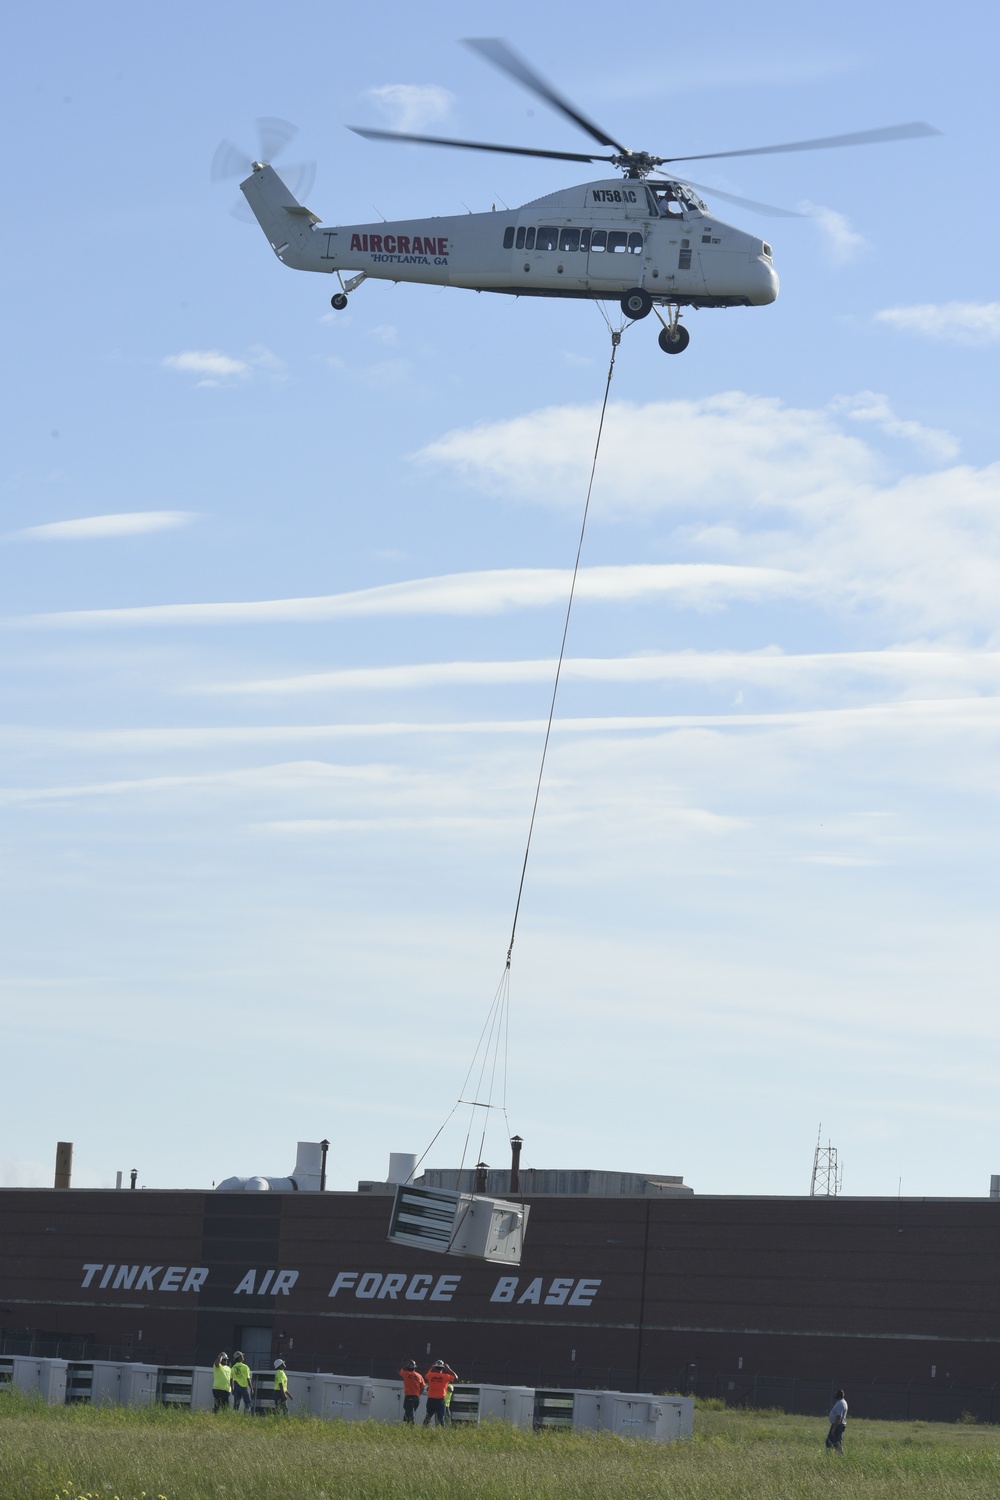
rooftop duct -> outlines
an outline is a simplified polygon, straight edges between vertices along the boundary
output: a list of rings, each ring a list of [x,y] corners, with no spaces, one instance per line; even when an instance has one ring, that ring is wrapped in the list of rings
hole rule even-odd
[[[218,1183],[215,1190],[227,1192],[266,1192],[321,1191],[324,1184],[325,1172],[325,1153],[322,1142],[298,1142],[295,1168],[289,1177],[269,1177],[257,1175],[248,1177],[232,1176]]]

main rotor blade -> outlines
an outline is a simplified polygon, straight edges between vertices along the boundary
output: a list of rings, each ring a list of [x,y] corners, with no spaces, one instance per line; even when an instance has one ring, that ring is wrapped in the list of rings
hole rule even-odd
[[[938,135],[943,133],[922,121],[910,123],[841,135],[762,147],[661,159],[664,164],[683,161],[718,159],[802,151],[876,143]]]
[[[434,145],[581,162],[612,161],[613,158],[586,154],[494,144],[360,127],[348,127],[351,131],[367,139],[403,141]]]
[[[711,197],[715,197],[751,211],[768,216],[789,217],[808,217],[800,212],[759,202],[725,192],[716,188],[686,180],[687,185]]]
[[[606,134],[565,99],[500,38],[464,39],[465,44],[555,108],[603,145],[615,148],[618,153],[629,155],[628,149]]]

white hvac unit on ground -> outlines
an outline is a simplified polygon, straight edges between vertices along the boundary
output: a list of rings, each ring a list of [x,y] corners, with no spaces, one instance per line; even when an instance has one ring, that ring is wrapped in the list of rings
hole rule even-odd
[[[68,1362],[60,1359],[44,1359],[37,1361],[25,1361],[38,1367],[37,1390],[44,1401],[50,1405],[64,1405],[66,1400]]]
[[[190,1395],[190,1409],[195,1410],[211,1410],[214,1406],[213,1384],[214,1372],[213,1368],[197,1367],[192,1372]]]
[[[472,1194],[402,1184],[397,1186],[387,1240],[416,1248],[514,1265],[520,1265],[529,1210],[524,1204]]]
[[[534,1411],[534,1390],[526,1387],[505,1387],[490,1385],[474,1386],[456,1383],[450,1406],[451,1421],[456,1425],[477,1425],[484,1421],[505,1421],[523,1430],[532,1430]]]
[[[597,1430],[662,1442],[692,1437],[694,1398],[611,1391],[580,1390],[569,1392],[541,1391],[536,1392],[535,1415],[536,1426],[565,1426],[577,1431]]]
[[[122,1404],[132,1407],[152,1407],[156,1400],[158,1368],[154,1365],[135,1363],[124,1363],[121,1368],[120,1397]]]
[[[338,1418],[349,1421],[366,1420],[374,1415],[375,1401],[374,1381],[366,1379],[341,1379],[331,1376],[316,1376],[312,1383],[312,1414],[323,1418],[332,1419]]]
[[[68,1362],[66,1378],[66,1404],[87,1404],[100,1405],[119,1404],[121,1399],[120,1391],[122,1365],[113,1362],[98,1361],[94,1362]]]

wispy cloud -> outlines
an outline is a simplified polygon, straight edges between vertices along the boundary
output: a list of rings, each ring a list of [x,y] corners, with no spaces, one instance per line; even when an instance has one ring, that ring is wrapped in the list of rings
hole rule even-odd
[[[264,346],[255,346],[243,357],[237,357],[215,350],[189,350],[164,357],[161,362],[163,367],[184,374],[196,376],[196,386],[211,388],[250,380],[256,377],[263,377],[275,381],[284,379],[287,373],[283,362]]]
[[[959,444],[951,434],[944,430],[928,427],[916,421],[899,418],[892,409],[887,397],[883,394],[871,391],[863,391],[851,396],[838,397],[831,404],[831,411],[844,413],[852,420],[871,423],[891,436],[907,439],[936,459],[946,460],[955,457],[959,451]]]
[[[195,513],[183,511],[140,511],[83,517],[24,528],[12,534],[17,539],[44,541],[89,540],[139,535],[172,529],[190,524],[196,518]]]
[[[846,217],[838,211],[803,199],[798,206],[800,211],[813,219],[821,230],[829,255],[835,264],[846,264],[856,260],[869,245],[863,235],[853,229]]]
[[[787,569],[826,604],[894,617],[894,627],[912,636],[971,629],[988,641],[997,634],[996,598],[1000,595],[1000,464],[977,468],[966,465],[899,472],[899,457],[871,440],[878,429],[907,437],[938,461],[952,450],[949,435],[899,418],[879,395],[864,395],[849,402],[850,425],[868,427],[866,435],[848,432],[836,412],[787,407],[775,400],[731,392],[711,398],[610,406],[593,504],[595,515],[608,519],[660,516],[675,524],[674,543],[718,553],[746,564]],[[595,416],[593,407],[550,407],[515,419],[451,432],[418,453],[418,461],[450,467],[466,483],[551,508],[577,504],[584,490]]]
[[[665,653],[623,657],[565,658],[561,674],[564,681],[627,683],[741,684],[793,690],[798,686],[827,687],[834,681],[893,682],[903,687],[936,685],[941,696],[953,695],[956,685],[992,692],[1000,691],[1000,653],[992,651],[960,651],[931,648],[788,654],[776,649],[753,652],[723,651]],[[418,691],[426,688],[500,686],[552,681],[555,659],[499,661],[457,661],[346,669],[204,687],[205,694],[288,695],[334,692]]]
[[[422,85],[397,83],[374,87],[366,91],[365,97],[373,101],[393,129],[408,132],[422,132],[448,115],[456,99],[449,90],[437,85]]]
[[[511,569],[447,575],[381,586],[337,595],[242,602],[161,605],[70,612],[22,617],[13,623],[25,626],[64,628],[302,623],[356,617],[424,615],[483,616],[566,603],[572,574],[567,569]],[[786,570],[710,563],[688,564],[640,564],[583,569],[578,577],[577,598],[609,604],[666,595],[688,605],[712,605],[731,598],[752,599],[770,596],[796,596],[808,591],[808,581]]]
[[[944,342],[972,345],[987,345],[1000,341],[1000,302],[985,303],[955,302],[939,304],[924,304],[884,309],[875,314],[875,321],[884,323],[901,331]]]
[[[883,467],[880,457],[860,438],[845,432],[827,412],[785,406],[778,399],[729,392],[703,399],[640,403],[615,402],[609,407],[594,498],[595,512],[613,516],[641,516],[664,512],[706,511],[718,523],[725,513],[825,506],[832,491],[875,482]],[[415,461],[449,466],[464,478],[505,495],[561,508],[578,508],[590,464],[596,415],[594,406],[552,406],[505,421],[456,430],[423,447]]]

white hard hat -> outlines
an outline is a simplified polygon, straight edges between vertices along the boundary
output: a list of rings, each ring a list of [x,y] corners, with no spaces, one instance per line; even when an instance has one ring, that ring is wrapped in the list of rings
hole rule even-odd
[[[281,1359],[274,1360],[274,1369],[282,1368],[285,1366],[285,1362]]]

